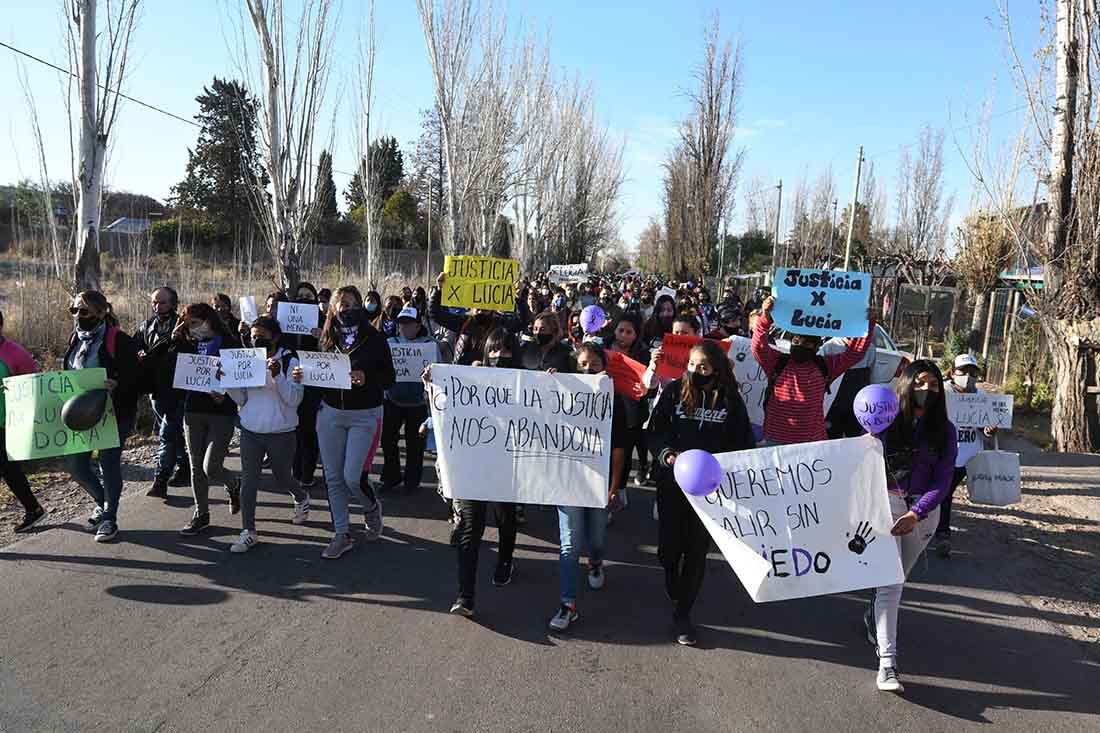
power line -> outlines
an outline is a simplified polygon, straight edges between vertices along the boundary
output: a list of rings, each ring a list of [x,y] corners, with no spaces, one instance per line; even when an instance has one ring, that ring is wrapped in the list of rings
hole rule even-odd
[[[117,89],[113,92],[120,97],[168,117],[195,127],[201,128],[201,125],[193,120],[187,119],[150,103],[123,93]],[[77,75],[69,69],[65,69],[32,54],[0,41],[0,46],[69,76],[76,77]],[[333,168],[333,172],[353,178],[355,174]],[[109,91],[105,86],[97,82],[97,86],[101,89]],[[317,163],[312,163],[312,167],[318,167]]]

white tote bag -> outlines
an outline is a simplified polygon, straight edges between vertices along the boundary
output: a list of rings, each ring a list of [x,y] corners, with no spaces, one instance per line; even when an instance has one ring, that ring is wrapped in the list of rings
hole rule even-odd
[[[1005,506],[1017,503],[1021,500],[1021,486],[1019,454],[1011,452],[996,450],[983,450],[967,463],[967,485],[970,502],[998,506]]]

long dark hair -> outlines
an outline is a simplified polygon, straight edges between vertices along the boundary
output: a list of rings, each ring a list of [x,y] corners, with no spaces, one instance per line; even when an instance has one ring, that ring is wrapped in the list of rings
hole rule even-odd
[[[694,345],[690,353],[701,352],[715,371],[711,390],[697,389],[692,383],[690,372],[685,371],[681,379],[681,402],[685,414],[691,414],[699,406],[713,409],[717,404],[719,395],[723,393],[728,408],[732,409],[734,400],[740,400],[740,395],[732,366],[726,354],[715,340],[704,340]],[[711,402],[709,406],[705,404],[705,391],[711,391]]]
[[[209,323],[214,333],[222,338],[224,347],[230,347],[238,338],[230,332],[224,321],[214,308],[207,303],[200,303],[189,304],[180,313],[177,326],[182,325],[183,329],[176,332],[178,337],[183,340],[190,339],[187,332],[190,320],[194,319]]]
[[[650,317],[645,323],[643,336],[648,341],[658,338],[663,338],[663,336],[671,331],[671,325],[666,329],[659,319],[659,315],[663,302],[669,302],[673,308],[673,315],[675,318],[676,312],[676,306],[674,298],[668,294],[664,294],[657,298],[654,304],[654,308]]]
[[[77,298],[83,300],[85,304],[96,308],[103,311],[104,315],[104,322],[109,326],[119,327],[119,320],[114,312],[111,304],[102,292],[95,290],[87,290],[78,294]]]
[[[635,329],[635,339],[627,351],[627,355],[636,360],[644,363],[648,361],[647,348],[643,343],[642,324],[642,320],[639,313],[634,312],[625,312],[615,321],[612,331],[612,342],[614,342],[614,335],[621,323],[628,323]]]
[[[320,343],[325,350],[332,350],[339,341],[337,330],[337,318],[338,306],[343,295],[347,294],[352,296],[358,307],[363,308],[363,298],[357,287],[349,285],[338,288],[330,300],[328,313],[321,334]],[[365,317],[361,324],[367,324]]]
[[[896,386],[899,408],[897,417],[887,431],[887,439],[893,446],[914,446],[914,427],[916,406],[913,397],[913,386],[917,376],[922,373],[930,373],[939,385],[939,398],[926,403],[921,419],[921,434],[931,448],[940,453],[946,449],[949,422],[947,416],[943,376],[939,368],[932,360],[920,359],[909,364],[898,379]]]

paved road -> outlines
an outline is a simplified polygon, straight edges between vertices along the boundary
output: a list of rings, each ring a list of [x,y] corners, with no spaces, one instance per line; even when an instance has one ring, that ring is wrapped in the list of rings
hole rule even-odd
[[[701,647],[689,649],[670,644],[671,614],[655,559],[655,525],[648,516],[648,492],[633,491],[634,504],[611,528],[607,587],[599,592],[582,591],[580,622],[564,637],[548,635],[545,624],[556,607],[556,516],[533,508],[519,541],[517,580],[503,590],[490,586],[496,530],[488,530],[475,621],[446,614],[455,593],[455,561],[443,506],[432,491],[387,500],[385,538],[331,563],[318,557],[329,537],[328,512],[315,510],[308,527],[291,526],[288,499],[262,492],[259,519],[263,544],[242,557],[226,551],[240,528],[224,503],[213,507],[216,528],[201,538],[181,538],[175,531],[190,514],[179,496],[168,505],[143,497],[140,484],[124,501],[121,542],[99,546],[73,524],[51,527],[0,552],[0,613],[7,621],[0,639],[0,730],[208,730],[518,731],[965,730],[1084,731],[1100,727],[1100,663],[1004,586],[996,564],[930,560],[907,589],[901,620],[901,663],[909,693],[903,698],[877,692],[873,684],[874,656],[860,630],[864,602],[858,594],[754,606],[720,557],[714,555],[695,616],[701,627]]]

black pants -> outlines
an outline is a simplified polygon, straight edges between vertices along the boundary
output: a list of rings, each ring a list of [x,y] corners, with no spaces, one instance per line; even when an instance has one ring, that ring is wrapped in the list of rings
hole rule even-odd
[[[381,440],[384,458],[384,466],[381,479],[384,486],[393,486],[403,482],[404,487],[408,492],[419,487],[423,473],[424,441],[419,435],[419,429],[428,416],[429,410],[427,405],[415,406],[399,406],[387,400],[384,404],[384,414]],[[399,439],[403,428],[404,433],[406,456],[404,474],[402,478]]]
[[[950,523],[951,511],[954,493],[966,475],[966,467],[955,467],[950,490],[947,496],[940,505],[940,512],[939,521],[936,533],[950,534]]]
[[[854,414],[853,407],[854,400],[859,391],[870,384],[871,372],[870,368],[848,369],[837,389],[835,398],[826,417],[829,424],[828,437],[832,439],[847,437],[858,437],[865,432],[856,419]]]
[[[460,520],[455,531],[457,539],[457,553],[459,584],[459,597],[473,602],[475,595],[479,550],[486,523],[487,515],[490,510],[494,512],[499,534],[498,566],[511,563],[516,541],[515,504],[464,500],[455,500],[454,505]]]
[[[316,423],[321,398],[310,394],[310,390],[307,387],[306,394],[298,408],[299,423],[296,432],[296,452],[292,467],[293,478],[302,483],[309,484],[313,482],[318,463],[319,451]]]
[[[674,595],[676,599],[676,616],[683,617],[689,616],[703,581],[707,553],[710,549],[711,537],[673,478],[671,470],[661,469],[657,481],[657,498],[659,515],[658,530],[659,537],[658,556],[663,567],[674,574],[677,579]]]
[[[4,429],[0,427],[0,472],[10,491],[20,502],[27,512],[36,511],[39,507],[39,503],[33,494],[28,480],[19,463],[8,460],[6,449],[6,438]]]
[[[621,485],[617,488],[621,489],[626,486],[632,466],[632,454],[637,451],[640,471],[649,471],[648,461],[647,432],[642,424],[635,427],[626,428],[623,432],[625,455],[625,463]]]

